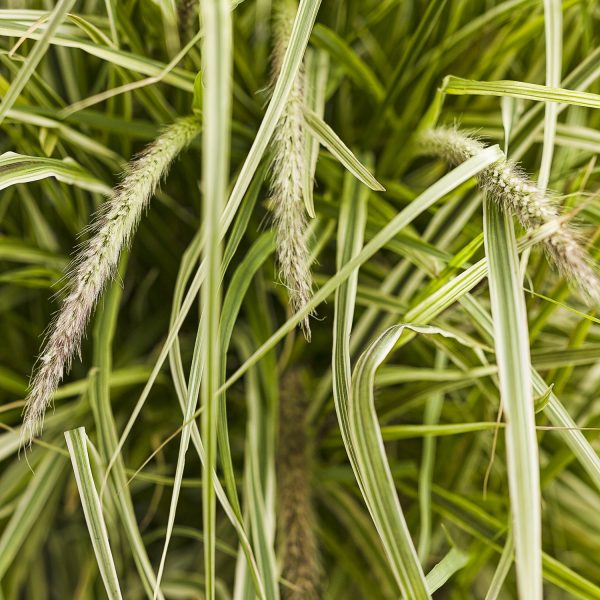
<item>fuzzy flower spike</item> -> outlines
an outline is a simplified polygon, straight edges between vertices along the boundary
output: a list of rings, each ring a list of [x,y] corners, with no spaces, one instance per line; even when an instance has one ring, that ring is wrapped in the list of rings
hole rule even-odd
[[[311,470],[312,466],[312,450],[305,419],[308,406],[308,400],[300,372],[290,371],[283,376],[280,389],[280,410],[279,439],[277,455],[278,523],[281,556],[281,577],[288,585],[284,587],[282,597],[286,600],[317,600],[321,595],[321,568],[316,537],[316,523],[312,500]]]
[[[586,250],[580,243],[577,233],[567,220],[562,218],[556,204],[551,196],[539,189],[519,167],[509,160],[503,159],[481,171],[477,177],[480,187],[501,205],[508,208],[526,230],[531,231],[547,225],[550,233],[543,239],[547,254],[562,276],[577,286],[589,304],[594,305],[600,302],[600,281]],[[440,157],[454,167],[484,150],[484,146],[480,141],[461,132],[455,128],[438,128],[423,132],[420,136],[418,142],[420,153]]]
[[[272,143],[274,154],[270,179],[270,195],[269,206],[272,213],[276,235],[277,255],[281,279],[288,289],[290,307],[295,312],[301,310],[310,300],[312,293],[312,279],[310,265],[310,255],[306,240],[307,218],[304,205],[302,188],[305,174],[304,150],[305,146],[305,127],[303,107],[304,99],[304,77],[301,69],[294,82],[287,102],[276,129]],[[274,26],[275,44],[273,55],[273,65],[274,79],[279,75],[292,28],[295,12],[294,3],[284,0],[279,7]],[[310,329],[308,316],[301,324],[306,338],[310,341]]]
[[[41,432],[45,412],[65,372],[69,370],[74,354],[79,351],[81,341],[93,309],[105,285],[114,275],[121,251],[130,241],[142,214],[172,162],[200,131],[201,124],[196,117],[186,117],[178,120],[163,130],[157,139],[126,167],[124,177],[95,217],[89,228],[93,235],[81,247],[71,265],[67,275],[66,294],[59,309],[49,327],[41,355],[34,371],[26,404],[21,435],[22,444],[31,444],[33,437]]]

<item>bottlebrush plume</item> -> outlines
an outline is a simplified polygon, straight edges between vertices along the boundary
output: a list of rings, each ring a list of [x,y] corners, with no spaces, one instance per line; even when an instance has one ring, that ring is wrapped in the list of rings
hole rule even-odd
[[[38,362],[34,370],[26,403],[21,434],[21,444],[30,444],[34,436],[41,432],[45,412],[63,376],[70,368],[73,357],[80,350],[80,344],[93,309],[104,287],[114,275],[122,249],[130,242],[141,216],[172,162],[200,131],[201,125],[196,117],[184,117],[165,128],[155,141],[127,166],[122,180],[104,204],[89,227],[92,236],[82,244],[71,265],[67,275],[66,294],[59,309],[49,327]]]
[[[272,213],[276,235],[277,255],[281,280],[287,286],[290,306],[294,312],[301,310],[310,300],[312,293],[312,281],[309,249],[306,242],[307,219],[303,197],[303,182],[305,175],[305,162],[304,81],[303,72],[301,68],[295,79],[287,102],[274,134],[272,145],[274,153],[270,177],[270,192],[269,207]],[[278,77],[291,32],[295,13],[293,3],[284,1],[279,8],[276,16],[274,29],[275,43],[273,54],[273,65],[274,77]],[[309,318],[305,317],[301,325],[307,339],[310,340]]]
[[[517,217],[523,227],[530,232],[548,224],[550,233],[543,241],[547,255],[562,275],[579,289],[589,304],[596,305],[600,300],[600,281],[586,250],[580,242],[577,232],[567,220],[562,217],[552,195],[539,189],[517,165],[507,159],[503,159],[481,171],[477,177],[479,184],[491,197]],[[440,157],[454,167],[483,150],[484,146],[480,141],[454,128],[446,128],[442,127],[426,131],[419,135],[418,146],[420,153]]]

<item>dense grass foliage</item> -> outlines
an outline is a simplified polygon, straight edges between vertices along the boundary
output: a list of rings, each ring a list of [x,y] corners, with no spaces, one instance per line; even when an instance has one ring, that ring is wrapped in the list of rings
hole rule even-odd
[[[600,407],[599,248],[600,6],[593,0],[329,0],[16,0],[0,8],[0,600],[72,598],[344,599],[359,598],[600,599]]]

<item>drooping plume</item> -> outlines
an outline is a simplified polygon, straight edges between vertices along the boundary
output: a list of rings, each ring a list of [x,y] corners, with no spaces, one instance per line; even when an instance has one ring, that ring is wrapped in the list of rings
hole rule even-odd
[[[481,171],[477,177],[480,186],[497,202],[510,210],[526,230],[531,231],[547,225],[550,233],[543,240],[547,254],[560,273],[568,280],[575,284],[590,305],[600,302],[600,281],[591,260],[571,224],[563,218],[552,196],[540,190],[516,164],[508,160],[504,159]],[[420,153],[440,157],[454,167],[483,150],[484,146],[480,141],[459,131],[455,128],[437,128],[421,133],[418,140]]]
[[[304,95],[304,76],[301,68],[294,82],[285,108],[276,128],[272,144],[274,150],[270,181],[270,195],[269,206],[272,213],[276,235],[278,261],[281,279],[288,289],[289,300],[291,308],[294,312],[301,310],[310,300],[312,293],[312,279],[310,265],[310,255],[306,239],[307,219],[303,197],[303,182],[305,175],[305,163],[304,156],[305,148]],[[284,0],[279,8],[274,25],[275,44],[273,52],[273,67],[274,79],[279,75],[292,28],[295,13],[293,3]],[[309,318],[303,320],[302,325],[306,338],[310,339]]]
[[[283,599],[288,600],[318,600],[320,588],[320,568],[315,531],[315,521],[312,504],[311,483],[311,455],[305,420],[308,401],[300,374],[296,372],[290,372],[284,376],[280,390],[280,420],[277,459],[278,519],[278,534],[281,550],[281,577],[288,584],[283,586]]]
[[[44,415],[55,391],[64,375],[70,368],[73,357],[78,351],[92,311],[105,285],[114,275],[121,251],[130,241],[142,214],[172,162],[200,131],[201,125],[196,117],[186,117],[178,120],[164,129],[157,139],[127,166],[121,183],[115,188],[94,219],[89,228],[91,236],[79,249],[68,271],[64,299],[48,329],[42,351],[33,374],[25,409],[21,436],[22,444],[30,444],[33,437],[41,431]]]

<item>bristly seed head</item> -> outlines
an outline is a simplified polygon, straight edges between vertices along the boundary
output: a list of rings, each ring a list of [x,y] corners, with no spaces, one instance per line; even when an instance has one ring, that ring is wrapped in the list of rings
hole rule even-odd
[[[277,255],[281,279],[288,290],[289,302],[293,312],[297,312],[306,306],[312,295],[312,281],[309,249],[306,242],[307,219],[303,200],[302,189],[305,173],[305,127],[303,106],[304,100],[304,77],[301,69],[295,79],[286,105],[278,123],[272,142],[274,154],[270,178],[270,192],[269,207],[272,213],[276,233]],[[275,43],[273,54],[273,75],[274,79],[279,75],[292,28],[295,13],[293,3],[283,1],[278,11],[274,27]],[[307,340],[310,340],[309,318],[307,316],[301,324]]]
[[[503,159],[481,171],[477,177],[480,187],[484,190],[497,202],[510,210],[526,230],[532,231],[547,225],[555,225],[544,239],[544,244],[547,254],[562,276],[575,284],[589,304],[595,305],[600,302],[600,281],[589,257],[573,227],[561,216],[556,203],[550,194],[539,189],[517,165],[510,161]],[[480,141],[453,128],[440,127],[421,133],[418,140],[419,153],[440,157],[454,167],[484,150],[484,146]]]
[[[312,504],[311,481],[311,450],[306,427],[306,415],[308,400],[300,373],[295,370],[285,374],[281,382],[279,438],[277,457],[278,519],[278,534],[281,550],[281,577],[288,585],[284,587],[282,596],[287,600],[315,600],[319,599],[321,572],[316,534],[315,517]]]
[[[70,368],[73,357],[79,351],[81,340],[94,307],[105,285],[114,275],[121,251],[130,241],[142,214],[172,162],[200,131],[201,125],[196,117],[184,117],[165,128],[156,140],[128,165],[121,183],[116,187],[88,228],[91,233],[89,240],[82,244],[67,273],[66,294],[59,309],[49,327],[41,354],[33,374],[25,409],[21,435],[21,445],[30,445],[34,436],[41,432],[45,412],[63,376]]]

